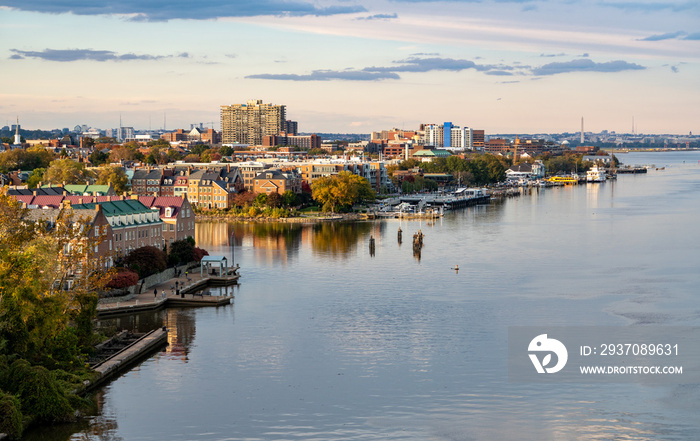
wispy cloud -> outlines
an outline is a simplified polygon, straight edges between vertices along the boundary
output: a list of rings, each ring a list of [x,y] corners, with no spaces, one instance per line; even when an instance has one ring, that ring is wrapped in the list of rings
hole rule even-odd
[[[15,59],[36,58],[48,61],[63,62],[69,62],[83,60],[96,61],[101,62],[110,61],[157,60],[165,58],[171,58],[172,56],[153,55],[128,53],[124,54],[119,54],[115,52],[106,50],[78,49],[65,49],[61,50],[55,49],[46,49],[42,51],[26,51],[15,49],[10,50],[15,53],[8,58]],[[185,53],[181,53],[176,57],[189,58],[189,54]]]
[[[324,81],[337,80],[360,81],[374,81],[388,79],[399,79],[399,74],[388,72],[374,72],[351,70],[342,71],[324,70],[316,70],[309,74],[300,75],[296,74],[259,74],[246,76],[246,78],[251,79],[283,80],[290,81]]]
[[[504,65],[478,64],[470,60],[437,57],[425,58],[410,57],[406,59],[396,61],[390,66],[373,66],[360,69],[332,70],[316,70],[308,74],[259,74],[245,76],[249,79],[261,79],[295,81],[322,81],[337,80],[360,81],[374,81],[392,79],[400,79],[402,73],[424,73],[434,71],[447,71],[458,72],[470,69],[492,76],[512,76],[516,75],[527,76],[545,76],[573,72],[618,72],[628,70],[634,70],[647,69],[643,66],[619,60],[601,63],[597,63],[589,59],[579,59],[566,62],[552,63],[537,67],[522,65]]]
[[[671,39],[675,39],[686,35],[686,33],[682,31],[678,31],[676,32],[672,32],[661,34],[652,35],[644,38],[638,39],[638,41],[659,41]]]
[[[700,32],[698,32],[690,34],[683,38],[685,40],[700,40]]]
[[[487,72],[495,72],[494,75],[510,75],[502,71],[514,69],[510,66],[502,66],[479,65],[470,60],[434,57],[426,58],[411,57],[403,60],[394,61],[392,66],[372,66],[361,69],[331,70],[316,70],[309,74],[262,74],[250,75],[245,78],[254,79],[264,79],[298,81],[317,81],[340,80],[363,81],[373,81],[391,79],[400,79],[400,73],[423,73],[433,71],[450,71],[457,72],[468,69]]]
[[[700,9],[700,4],[696,1],[692,0],[688,1],[678,1],[671,0],[667,1],[648,2],[634,1],[603,1],[599,2],[600,5],[607,6],[631,12],[649,12],[649,13],[667,10],[675,12],[681,12],[693,9]]]
[[[601,63],[597,63],[589,59],[578,59],[573,61],[549,63],[533,69],[532,72],[535,75],[550,75],[573,72],[605,72],[609,73],[630,70],[642,70],[647,68],[637,64],[619,60]]]
[[[549,54],[542,53],[541,52],[540,57],[557,57],[566,56],[566,54],[565,53]]]
[[[356,19],[358,20],[386,20],[395,19],[399,16],[395,13],[392,14],[377,14],[365,17],[360,17]]]
[[[227,17],[278,16],[305,16],[309,15],[322,16],[341,14],[367,12],[365,7],[357,5],[351,5],[320,7],[311,2],[302,1],[264,0],[251,1],[245,0],[199,0],[195,4],[183,1],[158,2],[154,1],[128,0],[113,1],[109,0],[65,0],[58,2],[42,0],[3,0],[1,5],[20,10],[53,14],[70,13],[78,15],[124,15],[135,21],[166,21],[174,19],[184,19],[203,20]]]

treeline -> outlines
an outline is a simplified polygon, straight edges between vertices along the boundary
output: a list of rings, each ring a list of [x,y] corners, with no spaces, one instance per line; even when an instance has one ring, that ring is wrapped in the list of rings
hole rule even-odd
[[[450,173],[454,180],[466,186],[475,185],[487,185],[505,180],[505,171],[510,165],[510,160],[506,158],[488,154],[471,154],[464,158],[457,156],[451,156],[444,158],[436,158],[429,162],[421,162],[415,159],[408,159],[395,166],[391,166],[387,168],[394,184],[401,187],[404,192],[418,191],[424,189],[431,190],[438,187],[436,182],[419,176],[413,176],[413,179],[405,180],[400,183],[395,170],[408,170],[418,167],[426,173]]]

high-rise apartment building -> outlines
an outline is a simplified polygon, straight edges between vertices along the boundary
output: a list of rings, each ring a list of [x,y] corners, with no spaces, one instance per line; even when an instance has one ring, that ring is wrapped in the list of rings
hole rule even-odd
[[[245,104],[236,104],[229,106],[221,106],[222,143],[227,144],[239,143],[239,144],[262,145],[264,136],[277,135],[286,129],[286,106],[280,105],[265,104],[260,100],[250,100]]]
[[[443,148],[451,150],[473,150],[473,132],[472,128],[455,126],[450,122],[446,122],[440,125],[424,125],[425,137],[424,142],[437,148]]]

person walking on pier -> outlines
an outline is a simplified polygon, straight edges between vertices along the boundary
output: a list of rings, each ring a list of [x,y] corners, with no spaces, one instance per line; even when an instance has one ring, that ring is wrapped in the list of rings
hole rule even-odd
[[[157,298],[157,288],[154,288],[154,300],[158,299]]]

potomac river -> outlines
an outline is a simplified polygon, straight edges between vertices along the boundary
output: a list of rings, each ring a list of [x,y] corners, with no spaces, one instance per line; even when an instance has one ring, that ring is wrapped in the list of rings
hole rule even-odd
[[[117,319],[111,323],[125,329],[147,329],[165,324],[169,329],[169,346],[109,384],[98,395],[98,414],[82,424],[55,427],[28,434],[27,439],[80,440],[692,440],[700,439],[700,384],[581,383],[514,383],[508,381],[508,328],[512,326],[700,326],[700,151],[618,154],[623,164],[655,164],[646,175],[619,175],[617,181],[533,190],[520,197],[451,212],[436,221],[394,220],[310,225],[198,223],[196,242],[212,254],[223,254],[242,266],[234,304],[219,308],[173,309]],[[420,229],[425,235],[421,257],[414,256],[410,237]],[[370,236],[377,240],[374,255],[369,252]],[[403,230],[403,244],[398,244],[397,229]]]

